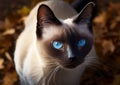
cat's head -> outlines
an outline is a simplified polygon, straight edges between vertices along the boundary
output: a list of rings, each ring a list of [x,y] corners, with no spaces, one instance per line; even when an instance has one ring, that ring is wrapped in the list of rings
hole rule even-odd
[[[91,22],[92,13],[94,4],[92,3],[88,3],[79,14],[70,18],[65,20],[61,20],[57,19],[53,12],[52,11],[49,7],[45,5],[41,5],[38,10],[37,19],[37,29],[36,31],[38,44],[37,42],[38,49],[40,49],[41,53],[44,57],[46,59],[49,61],[52,61],[52,64],[57,64],[62,66],[66,68],[73,68],[79,65],[84,62],[86,56],[90,51],[93,45],[93,36],[92,34],[90,25],[89,25]],[[64,13],[63,14],[64,16]]]

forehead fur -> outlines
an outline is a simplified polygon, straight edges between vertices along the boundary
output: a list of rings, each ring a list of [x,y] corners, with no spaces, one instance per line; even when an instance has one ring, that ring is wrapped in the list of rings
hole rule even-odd
[[[79,35],[80,33],[81,37],[83,35],[91,37],[94,36],[92,34],[88,29],[88,25],[84,23],[82,23],[78,25],[74,23],[73,23],[72,19],[67,19],[63,21],[60,21],[63,23],[60,25],[56,25],[46,26],[48,27],[44,28],[43,33],[43,35],[42,35],[44,39],[49,39],[54,37],[55,39],[55,37],[58,38],[56,37],[66,38],[68,34],[69,35],[74,35],[72,34]]]
[[[52,25],[54,26],[50,26],[46,28],[44,28],[43,33],[43,35],[42,35],[44,39],[47,39],[60,36],[64,33],[64,29],[65,29],[62,25],[60,26],[56,26]]]
[[[81,34],[82,33],[89,34],[87,35],[91,35],[93,34],[89,31],[88,26],[89,25],[85,23],[77,24],[73,23],[73,19],[67,19],[63,21],[64,23],[68,25],[68,26],[72,28]]]

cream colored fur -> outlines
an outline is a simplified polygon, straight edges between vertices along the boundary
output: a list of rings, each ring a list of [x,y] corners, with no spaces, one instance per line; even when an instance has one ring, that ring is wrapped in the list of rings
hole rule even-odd
[[[79,85],[80,81],[80,78],[87,65],[94,60],[96,56],[94,48],[94,46],[91,51],[87,56],[85,62],[76,68],[74,69],[59,69],[57,72],[57,68],[49,69],[48,64],[41,56],[42,56],[42,46],[39,51],[38,48],[38,42],[39,42],[36,37],[36,24],[37,20],[36,19],[38,7],[42,4],[47,4],[54,12],[55,16],[61,20],[65,20],[65,19],[70,18],[77,14],[75,10],[70,6],[66,3],[61,0],[50,0],[52,1],[48,1],[40,3],[35,7],[33,8],[28,17],[25,23],[25,30],[22,32],[17,40],[15,52],[15,57],[14,59],[15,63],[15,67],[18,74],[20,78],[22,83],[21,85]],[[55,76],[55,82],[52,74],[51,75],[52,78],[47,79],[48,81],[45,80],[45,77],[43,80],[43,75],[44,77],[48,75],[55,70],[56,75]],[[65,22],[67,21],[63,21]]]

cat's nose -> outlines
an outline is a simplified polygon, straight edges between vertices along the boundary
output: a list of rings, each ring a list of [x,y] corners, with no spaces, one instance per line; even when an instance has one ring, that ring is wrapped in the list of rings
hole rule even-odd
[[[77,57],[72,53],[69,53],[68,58],[69,60],[73,60]]]
[[[74,60],[75,58],[75,56],[73,52],[70,48],[70,47],[67,48],[68,58],[70,60]]]
[[[69,57],[70,62],[71,61],[74,61],[76,58],[76,56],[73,56]]]

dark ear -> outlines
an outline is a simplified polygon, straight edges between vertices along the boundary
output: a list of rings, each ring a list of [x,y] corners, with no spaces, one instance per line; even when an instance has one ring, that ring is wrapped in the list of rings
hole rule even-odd
[[[39,6],[41,7],[38,8],[37,17],[37,28],[36,32],[38,37],[41,37],[42,35],[42,30],[45,28],[50,28],[47,26],[52,25],[60,25],[61,23],[55,16],[51,9],[46,5],[43,4]]]
[[[93,9],[95,5],[93,2],[90,2],[86,5],[85,6],[82,10],[78,15],[74,17],[73,22],[77,24],[84,23],[89,23],[90,22],[92,17]]]
[[[41,7],[38,8],[37,18],[37,21],[38,25],[42,25],[53,24],[60,24],[60,22],[55,16],[51,9],[46,5],[43,4],[39,6]]]

